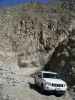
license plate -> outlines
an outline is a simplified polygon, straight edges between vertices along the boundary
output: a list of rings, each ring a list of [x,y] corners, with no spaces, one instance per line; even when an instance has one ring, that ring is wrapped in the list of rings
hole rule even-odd
[[[56,88],[57,91],[61,90],[59,89],[61,88]]]

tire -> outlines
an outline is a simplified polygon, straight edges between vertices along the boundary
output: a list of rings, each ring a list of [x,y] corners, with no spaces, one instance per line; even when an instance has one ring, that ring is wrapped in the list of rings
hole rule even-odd
[[[36,79],[34,79],[34,84],[37,85]]]
[[[34,83],[36,86],[36,79],[34,79]]]
[[[41,89],[41,93],[44,93],[44,86],[42,82],[40,89]]]
[[[65,92],[56,92],[56,95],[60,97],[61,96],[65,95]]]
[[[36,79],[34,79],[34,84],[37,89],[38,85],[36,81]]]

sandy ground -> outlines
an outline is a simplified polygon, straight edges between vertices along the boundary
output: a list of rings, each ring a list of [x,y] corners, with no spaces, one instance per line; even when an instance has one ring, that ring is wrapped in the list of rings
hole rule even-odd
[[[36,68],[29,68],[19,69],[17,65],[13,64],[9,65],[0,65],[0,100],[72,100],[72,99],[68,92],[67,91],[65,95],[60,97],[56,96],[53,94],[48,94],[50,95],[45,94],[41,94],[38,88],[37,90],[35,87],[33,78],[30,77],[30,74],[34,72],[36,72],[34,71],[38,69]],[[15,68],[16,66],[16,70]]]

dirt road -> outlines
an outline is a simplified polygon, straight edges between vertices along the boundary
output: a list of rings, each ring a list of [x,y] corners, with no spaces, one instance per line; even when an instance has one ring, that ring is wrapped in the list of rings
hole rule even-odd
[[[42,94],[35,88],[33,78],[30,77],[30,74],[34,72],[34,71],[38,69],[36,68],[32,68],[18,69],[18,68],[13,70],[11,69],[15,68],[15,65],[9,65],[9,67],[5,65],[1,65],[3,66],[0,66],[0,80],[1,78],[0,85],[0,100],[72,100],[72,99],[68,92],[67,91],[66,95],[59,97],[58,97],[53,94],[48,95]]]

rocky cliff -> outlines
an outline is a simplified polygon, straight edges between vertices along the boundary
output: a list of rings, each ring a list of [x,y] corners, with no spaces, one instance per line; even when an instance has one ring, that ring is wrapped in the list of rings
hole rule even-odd
[[[71,56],[69,51],[71,51],[70,41],[72,40],[71,36],[73,37],[72,33],[74,32],[75,24],[75,19],[70,17],[68,14],[64,13],[56,13],[49,11],[49,10],[46,6],[42,6],[39,8],[37,7],[36,9],[32,8],[23,6],[23,7],[12,8],[2,9],[0,11],[0,60],[4,63],[17,62],[20,68],[23,67],[36,67],[43,68],[44,66],[44,69],[49,70],[49,69],[54,71],[63,72],[61,71],[65,68],[66,69],[67,67],[65,66],[67,62],[69,62],[70,61],[65,59],[70,59]],[[66,62],[62,61],[63,59],[67,61]],[[71,70],[75,67],[70,67],[71,69]],[[64,58],[66,54],[66,56],[68,57]],[[68,65],[70,65],[69,63]]]

